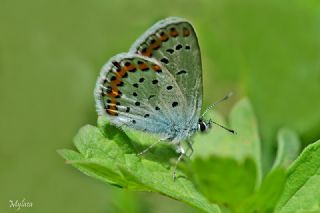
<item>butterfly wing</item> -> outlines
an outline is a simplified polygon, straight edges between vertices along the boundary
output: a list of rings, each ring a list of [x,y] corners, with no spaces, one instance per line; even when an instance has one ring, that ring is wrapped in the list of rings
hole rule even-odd
[[[130,50],[130,52],[139,54],[148,57],[156,59],[174,76],[183,94],[186,98],[188,107],[187,111],[188,119],[184,122],[189,122],[191,126],[199,119],[202,102],[202,71],[200,50],[197,37],[193,27],[191,23],[184,19],[175,17],[171,17],[160,21],[154,25],[141,36],[133,45]]]
[[[183,122],[178,119],[185,117],[185,112],[186,100],[181,91],[174,78],[170,72],[158,62],[154,59],[131,53],[124,53],[115,56],[108,61],[101,70],[100,75],[97,81],[95,91],[95,97],[98,114],[107,116],[114,125],[121,127],[130,127],[137,130],[146,131],[163,135],[163,137],[172,137],[172,129],[176,123]]]

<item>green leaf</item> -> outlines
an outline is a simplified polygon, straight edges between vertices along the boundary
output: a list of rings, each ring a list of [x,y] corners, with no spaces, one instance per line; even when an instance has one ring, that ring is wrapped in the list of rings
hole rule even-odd
[[[289,168],[288,173],[288,177],[285,186],[284,191],[278,203],[276,208],[276,212],[284,213],[288,212],[319,212],[320,210],[320,169],[320,140],[319,140],[313,144],[309,145],[302,153],[298,158]]]
[[[257,122],[252,108],[248,100],[244,99],[236,104],[232,110],[229,119],[229,126],[218,113],[214,117],[212,112],[208,113],[208,118],[214,119],[216,122],[234,129],[238,133],[234,135],[217,126],[213,125],[213,129],[206,134],[197,134],[194,139],[195,140],[194,147],[195,153],[191,160],[188,164],[180,166],[194,183],[197,187],[211,202],[215,202],[223,206],[225,210],[229,208],[232,212],[239,211],[239,207],[251,209],[251,205],[255,207],[254,203],[259,197],[256,193],[260,190],[259,186],[262,178],[260,148],[260,142]],[[245,205],[246,201],[250,205]]]
[[[295,160],[299,153],[300,147],[300,142],[297,134],[293,131],[292,130],[283,128],[278,133],[278,143],[276,159],[273,165],[273,169],[275,168],[282,167],[286,168]]]
[[[183,177],[179,178],[173,182],[172,174],[173,172],[172,167],[169,163],[171,157],[176,157],[171,147],[162,145],[151,150],[146,156],[140,157],[136,156],[136,147],[144,148],[136,144],[135,140],[140,139],[145,134],[131,132],[130,134],[134,140],[132,140],[122,131],[110,125],[106,122],[100,119],[99,122],[101,129],[88,125],[80,129],[74,140],[76,146],[80,153],[70,150],[60,150],[59,153],[71,164],[85,174],[107,183],[120,187],[133,190],[146,191],[153,191],[170,197],[186,203],[199,209],[206,212],[221,212],[218,206],[210,203],[202,194],[198,192],[191,181]],[[155,158],[149,157],[160,148],[162,152],[166,152],[166,155]],[[108,134],[111,129],[112,134]],[[183,175],[180,171],[178,175]],[[159,158],[163,157],[159,162]]]
[[[261,181],[262,175],[260,147],[260,142],[257,122],[251,105],[247,99],[243,99],[236,104],[232,110],[230,116],[229,121],[231,128],[238,132],[235,134],[231,134],[219,127],[213,124],[213,129],[206,134],[197,134],[194,139],[195,140],[194,147],[195,151],[194,157],[199,156],[204,157],[213,156],[219,156],[225,158],[229,158],[237,160],[239,163],[243,163],[247,158],[252,158],[256,166],[257,176],[256,183],[256,187],[258,187]],[[212,118],[219,123],[228,126],[221,116],[213,116],[212,111],[206,116]]]
[[[107,161],[106,159],[103,166],[102,167],[99,163],[95,162],[99,160],[91,159],[87,159],[83,157],[84,156],[72,150],[59,150],[58,152],[63,158],[67,160],[66,163],[71,164],[78,169],[84,173],[89,176],[94,177],[104,182],[119,186],[119,187],[123,187],[124,183],[122,179],[118,177],[120,173],[121,172],[117,172],[117,168],[116,167],[112,167],[112,162],[106,163]]]
[[[187,166],[186,171],[196,184],[198,188],[211,202],[215,202],[222,205],[226,204],[230,209],[235,210],[243,200],[251,196],[253,192],[254,192],[257,172],[256,171],[256,165],[252,159],[246,159],[241,163],[231,158],[224,158],[215,156],[211,156],[205,159],[200,157],[194,158]]]
[[[286,178],[286,174],[284,169],[282,168],[277,168],[273,170],[265,177],[259,189],[249,198],[242,203],[240,207],[237,208],[235,212],[243,213],[252,212],[273,212],[274,207],[281,195],[283,191],[284,185]]]
[[[122,130],[109,124],[108,120],[102,117],[98,119],[98,128],[90,125],[84,126],[74,138],[74,142],[79,152],[64,149],[59,152],[69,163],[84,173],[106,183],[119,187],[137,191],[147,191],[156,192],[180,201],[206,212],[220,212],[219,208],[215,203],[222,205],[224,213],[229,211],[236,212],[268,212],[273,210],[282,192],[285,179],[285,171],[280,168],[290,163],[298,151],[299,142],[294,132],[284,129],[279,132],[279,156],[271,173],[261,182],[262,177],[261,170],[260,142],[257,124],[252,108],[248,100],[244,99],[233,108],[229,120],[230,126],[238,132],[232,135],[216,125],[206,134],[197,134],[194,138],[194,154],[191,159],[180,163],[177,172],[178,178],[174,182],[172,176],[173,172],[172,159],[176,160],[178,155],[169,143],[159,143],[142,156],[136,155],[160,139],[156,136],[128,129]],[[215,118],[218,123],[229,126],[218,113],[215,117],[211,111],[208,115]],[[291,151],[287,151],[285,146],[289,146]]]

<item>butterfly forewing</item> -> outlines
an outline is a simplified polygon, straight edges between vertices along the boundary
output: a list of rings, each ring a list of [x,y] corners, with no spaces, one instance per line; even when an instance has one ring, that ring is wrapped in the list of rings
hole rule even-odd
[[[120,127],[130,127],[139,130],[155,133],[169,137],[171,132],[170,128],[176,124],[184,121],[178,119],[185,117],[186,109],[182,107],[187,106],[186,100],[173,75],[160,63],[153,59],[139,55],[130,53],[124,53],[111,58],[102,69],[96,85],[95,93],[98,115],[106,115],[112,123]]]
[[[133,45],[130,50],[130,51],[158,60],[173,75],[183,94],[187,101],[188,108],[186,112],[188,116],[185,121],[185,123],[195,123],[199,116],[202,103],[202,74],[200,50],[196,34],[192,25],[184,19],[172,17],[158,22],[143,34]]]

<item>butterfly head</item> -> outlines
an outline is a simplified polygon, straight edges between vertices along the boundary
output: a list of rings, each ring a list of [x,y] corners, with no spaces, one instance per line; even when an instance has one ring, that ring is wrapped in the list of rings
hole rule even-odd
[[[198,131],[202,132],[206,132],[207,130],[211,128],[212,124],[212,121],[211,120],[207,121],[205,119],[201,118],[200,118],[198,122]]]
[[[224,126],[220,124],[215,122],[210,119],[207,122],[205,119],[201,118],[199,118],[198,124],[198,128],[197,130],[201,132],[205,132],[211,128],[212,126],[212,124],[214,124],[230,132],[231,133],[236,134],[236,132],[235,131]]]
[[[201,116],[198,121],[198,126],[197,130],[201,132],[206,132],[210,127],[211,129],[212,124],[214,124],[234,134],[235,133],[236,133],[235,131],[213,121],[211,119],[207,121],[204,119],[204,115],[210,111],[208,110],[210,110],[217,105],[222,102],[226,100],[232,96],[233,94],[232,92],[228,94],[223,98],[209,106]]]

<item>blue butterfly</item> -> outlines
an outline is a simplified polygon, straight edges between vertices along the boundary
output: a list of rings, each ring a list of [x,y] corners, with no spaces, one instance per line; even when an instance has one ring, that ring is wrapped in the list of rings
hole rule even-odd
[[[213,121],[208,121],[203,118],[204,114],[216,104],[211,105],[202,115],[200,115],[202,103],[203,89],[201,59],[199,44],[195,31],[191,23],[184,19],[176,17],[171,17],[160,21],[147,30],[132,46],[128,53],[119,54],[111,58],[104,66],[97,81],[95,91],[95,96],[97,111],[100,116],[107,116],[111,123],[121,128],[127,127],[142,131],[159,135],[164,141],[168,141],[177,147],[177,151],[180,155],[177,161],[177,164],[186,153],[185,148],[181,145],[184,141],[191,151],[191,155],[193,151],[191,137],[196,131],[204,132],[210,128]],[[158,141],[139,154],[144,153],[160,141]],[[220,101],[227,99],[231,95],[229,94]],[[173,174],[175,179],[176,171],[176,165]],[[222,127],[232,132],[232,130]]]

